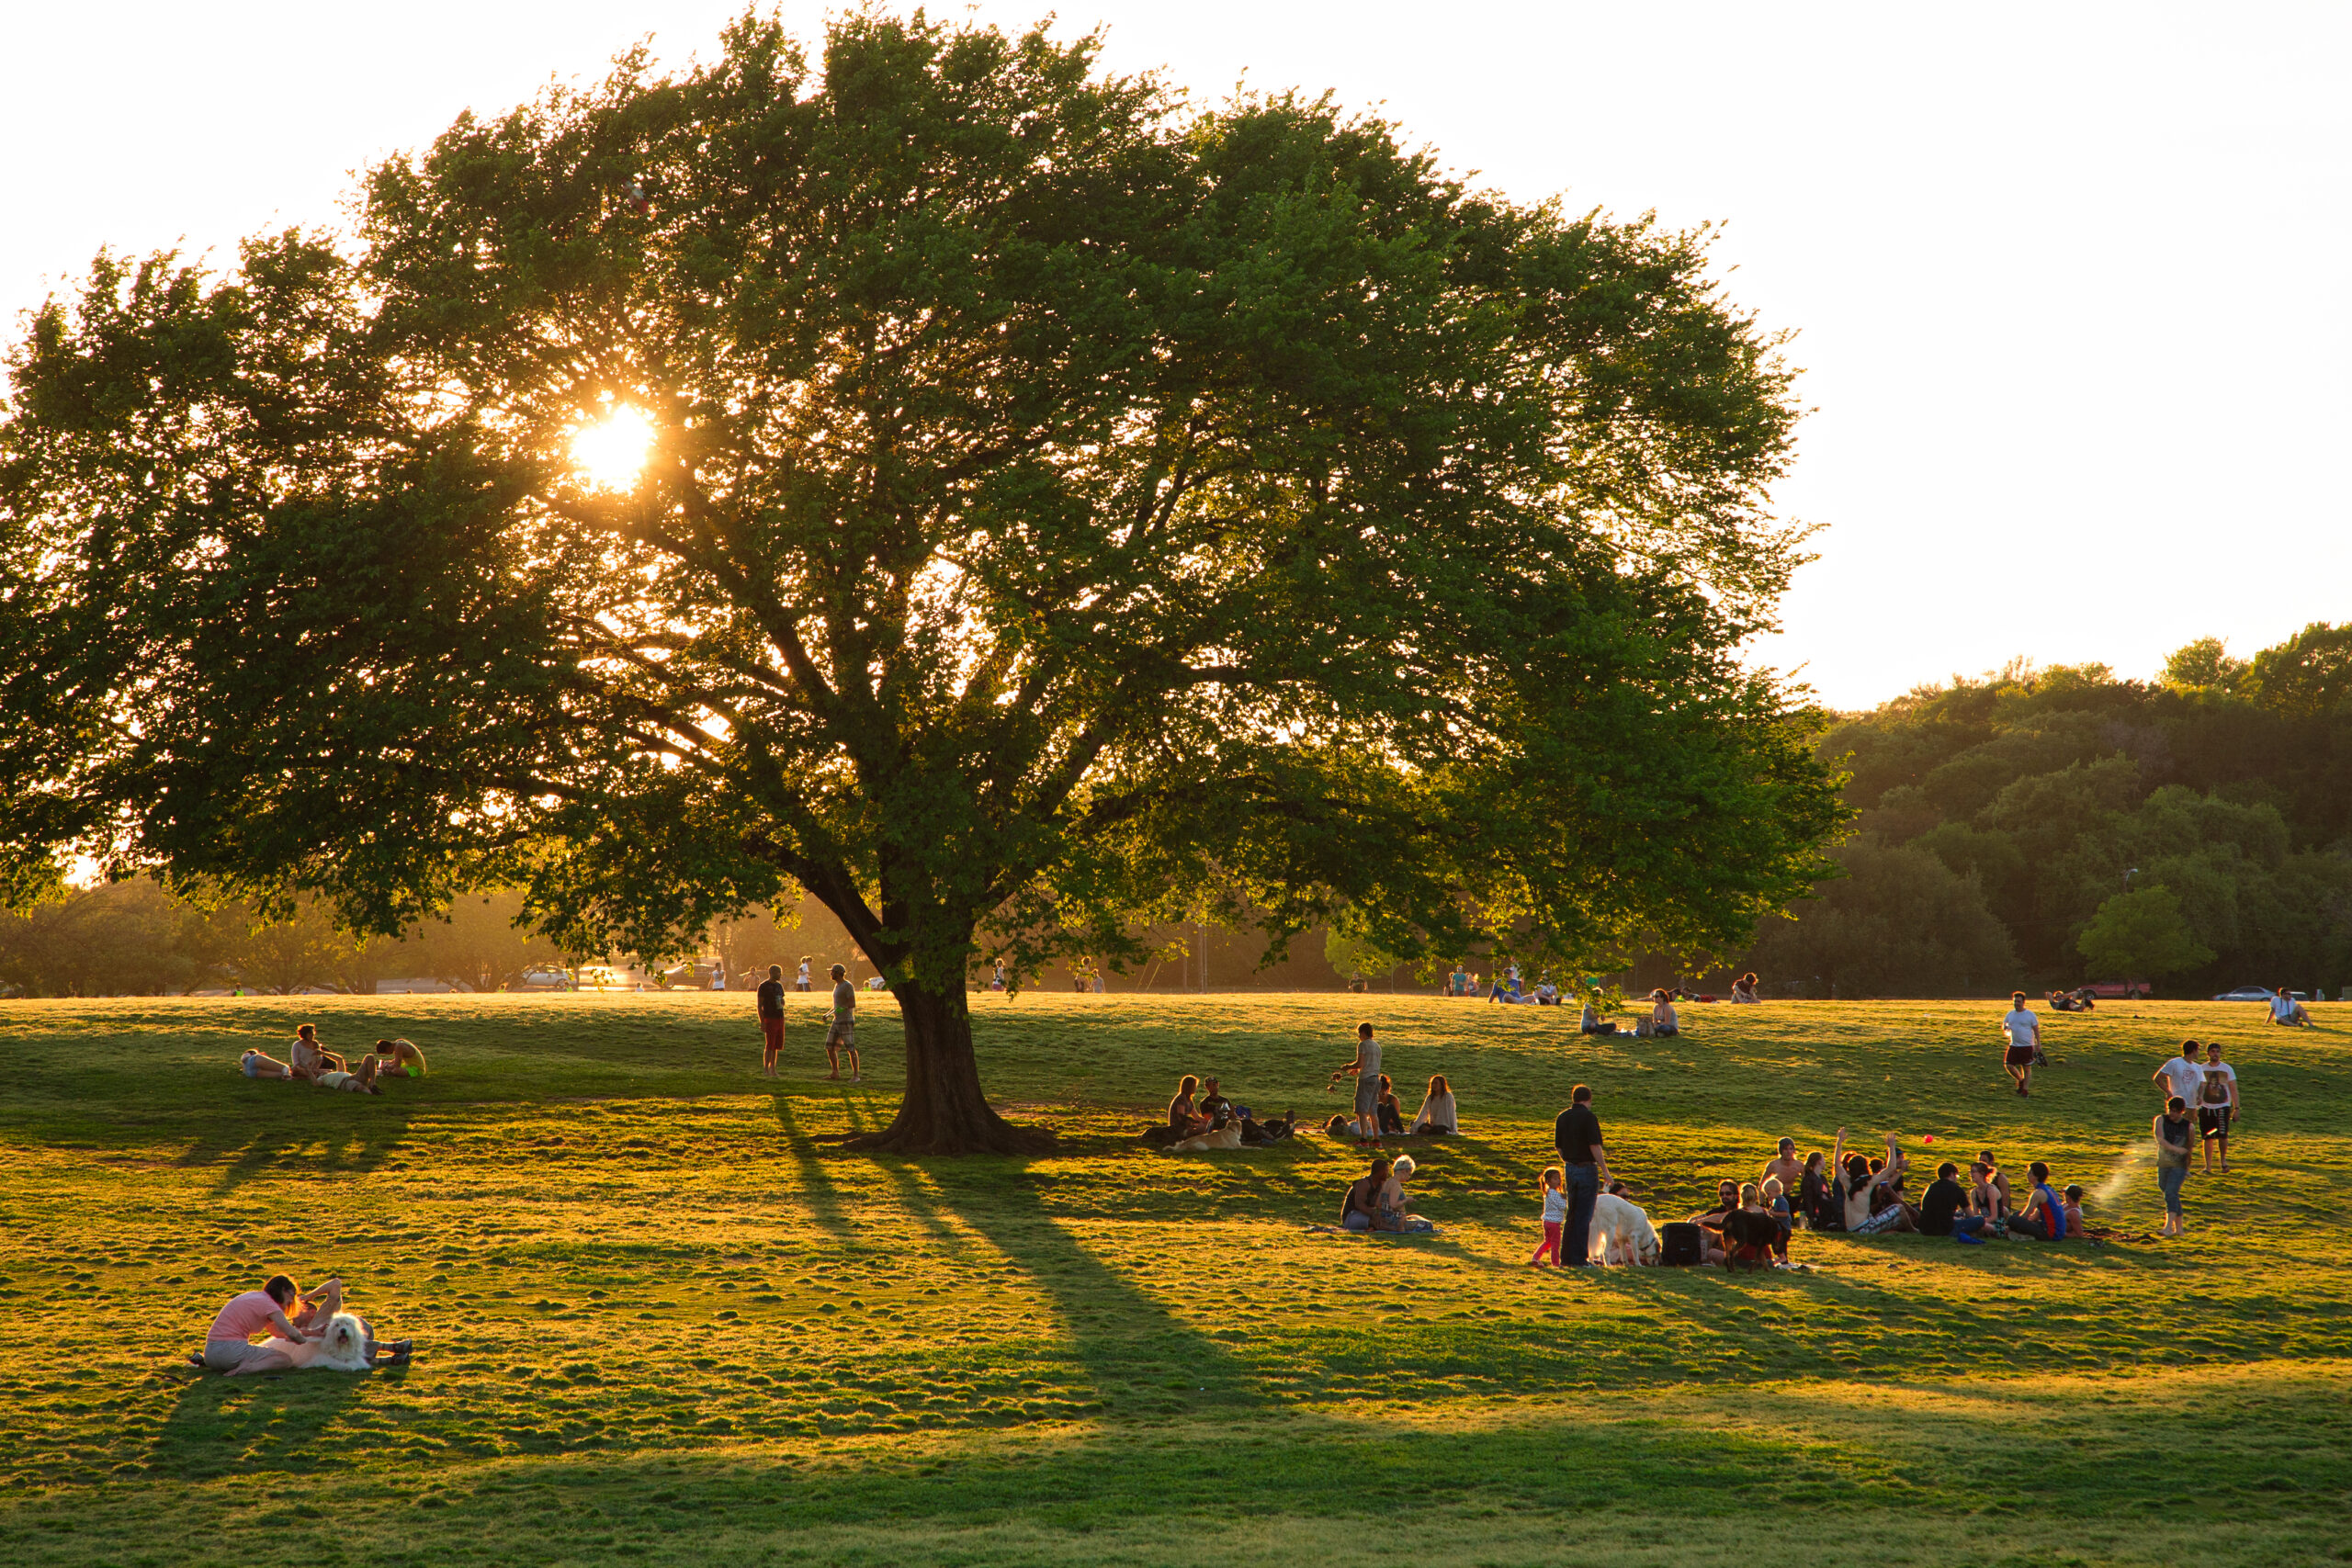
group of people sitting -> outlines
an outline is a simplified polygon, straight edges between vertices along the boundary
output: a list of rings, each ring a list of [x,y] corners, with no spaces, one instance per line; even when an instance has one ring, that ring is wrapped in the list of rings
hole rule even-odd
[[[1679,1017],[1673,1002],[1685,993],[1660,987],[1650,994],[1651,1013],[1648,1019],[1638,1022],[1631,1033],[1643,1038],[1669,1037],[1679,1035]],[[1602,1019],[1603,997],[1596,987],[1589,993],[1581,1013],[1579,1029],[1582,1034],[1608,1036],[1624,1032],[1615,1021]]]
[[[1962,1185],[1961,1165],[1945,1161],[1915,1202],[1907,1190],[1911,1163],[1894,1134],[1888,1134],[1883,1158],[1845,1153],[1846,1130],[1841,1128],[1825,1170],[1823,1154],[1814,1150],[1800,1166],[1792,1139],[1781,1139],[1778,1154],[1762,1170],[1764,1186],[1777,1189],[1792,1221],[1814,1229],[1860,1235],[1909,1232],[1973,1244],[1996,1236],[2062,1240],[2091,1237],[2082,1216],[2083,1190],[2077,1185],[2056,1190],[2047,1164],[2037,1160],[2029,1167],[2030,1185],[2021,1204],[1991,1149],[1979,1152]]]
[[[1262,1146],[1292,1136],[1297,1121],[1292,1111],[1260,1121],[1246,1105],[1238,1105],[1223,1094],[1218,1077],[1185,1075],[1170,1102],[1165,1124],[1148,1133],[1150,1141],[1180,1152],[1216,1147]]]
[[[421,1077],[427,1072],[424,1055],[413,1043],[404,1038],[379,1039],[354,1067],[342,1055],[325,1048],[317,1038],[314,1024],[300,1024],[289,1051],[289,1060],[281,1061],[256,1048],[248,1048],[240,1058],[240,1070],[249,1078],[307,1081],[318,1089],[380,1095],[382,1081],[400,1077]]]

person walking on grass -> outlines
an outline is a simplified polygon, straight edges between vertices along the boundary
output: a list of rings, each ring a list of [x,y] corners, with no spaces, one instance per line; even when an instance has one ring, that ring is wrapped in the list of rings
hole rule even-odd
[[[2200,1079],[2198,1118],[2204,1154],[2204,1173],[2216,1174],[2214,1161],[2218,1142],[2220,1160],[2219,1173],[2228,1173],[2228,1149],[2231,1128],[2239,1112],[2238,1086],[2233,1067],[2224,1063],[2222,1043],[2216,1042],[2208,1044]]]
[[[770,964],[767,976],[756,990],[756,1011],[763,1037],[763,1073],[772,1079],[778,1076],[778,1060],[785,1044],[786,1019],[783,972],[781,964]]]
[[[2031,1071],[2040,1045],[2039,1019],[2027,1008],[2025,993],[2018,991],[2012,994],[2012,1008],[2001,1021],[2006,1039],[2004,1055],[2005,1067],[2014,1080],[2016,1094],[2029,1096]]]
[[[1561,1245],[1562,1265],[1577,1269],[1589,1265],[1591,1224],[1600,1190],[1610,1179],[1602,1132],[1592,1107],[1593,1091],[1588,1085],[1577,1084],[1572,1090],[1571,1106],[1555,1119],[1555,1147],[1561,1158],[1565,1190],[1568,1200],[1568,1216]]]
[[[850,1070],[852,1082],[862,1082],[858,1052],[855,1044],[854,1029],[856,991],[847,979],[845,966],[836,964],[831,967],[831,976],[834,983],[831,995],[832,1009],[826,1039],[826,1051],[831,1067],[828,1078],[840,1079],[844,1058]]]
[[[2194,1123],[2189,1117],[2187,1100],[2177,1094],[2169,1099],[2165,1111],[2151,1120],[2155,1144],[2158,1184],[2165,1201],[2166,1219],[2159,1235],[2171,1238],[2185,1234],[2185,1217],[2181,1191],[2189,1171]]]
[[[1356,1056],[1349,1063],[1332,1071],[1326,1089],[1336,1086],[1341,1077],[1352,1076],[1355,1079],[1353,1101],[1355,1134],[1360,1140],[1375,1141],[1378,1135],[1377,1106],[1381,1079],[1382,1051],[1370,1021],[1359,1023]]]

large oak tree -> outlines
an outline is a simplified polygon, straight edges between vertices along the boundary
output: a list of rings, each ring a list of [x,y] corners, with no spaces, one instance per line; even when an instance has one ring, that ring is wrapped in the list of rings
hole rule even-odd
[[[1389,953],[1600,956],[1631,941],[1719,949],[1810,882],[1838,810],[1787,691],[1739,663],[1800,556],[1766,505],[1795,413],[1775,344],[1708,281],[1702,237],[1511,204],[1453,181],[1380,124],[1290,97],[1193,111],[1154,82],[1103,74],[1093,46],[863,13],[834,23],[814,64],[773,22],[747,17],[711,63],[666,78],[627,58],[605,82],[450,131],[367,175],[350,231],[257,237],[229,273],[101,256],[77,298],[40,310],[15,353],[0,453],[0,840],[230,885],[311,889],[386,931],[489,877],[515,877],[566,945],[661,951],[718,915],[805,886],[837,914],[888,979],[906,1020],[907,1093],[879,1146],[923,1152],[1025,1146],[982,1099],[965,998],[976,960],[1132,953],[1138,923],[1208,902],[1283,938],[1331,918]],[[651,458],[634,481],[602,489],[575,458],[575,435],[616,411],[651,425]]]

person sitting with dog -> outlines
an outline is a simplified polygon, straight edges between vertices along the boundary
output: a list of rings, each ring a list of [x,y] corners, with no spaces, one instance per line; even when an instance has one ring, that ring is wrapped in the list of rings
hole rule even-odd
[[[233,1375],[248,1375],[306,1365],[304,1348],[326,1337],[324,1330],[342,1308],[341,1281],[334,1279],[316,1292],[303,1293],[289,1276],[273,1275],[260,1290],[237,1294],[220,1309],[208,1333],[204,1351],[191,1359],[203,1367]],[[407,1361],[413,1347],[407,1339],[379,1348],[371,1338],[366,1346],[367,1358],[372,1364],[379,1348],[390,1365]],[[255,1335],[269,1335],[265,1344],[253,1344]]]
[[[1454,1095],[1444,1074],[1431,1076],[1428,1085],[1424,1100],[1410,1128],[1412,1134],[1452,1135],[1459,1134],[1458,1115]]]
[[[1210,1075],[1202,1080],[1199,1098],[1195,1110],[1196,1116],[1214,1126],[1233,1111],[1233,1102],[1221,1092],[1218,1077]]]

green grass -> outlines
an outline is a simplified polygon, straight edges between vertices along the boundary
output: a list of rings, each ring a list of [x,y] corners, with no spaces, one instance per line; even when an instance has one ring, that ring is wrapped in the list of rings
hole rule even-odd
[[[1097,1562],[1753,1563],[1762,1552],[1829,1562],[2301,1563],[2352,1556],[2342,1409],[2352,1390],[2352,1281],[2341,1259],[2351,1078],[2341,1029],[2272,1031],[2253,1008],[2149,1003],[2047,1021],[2056,1063],[2027,1102],[2004,1092],[1991,1005],[1826,1003],[1691,1010],[1683,1039],[1586,1043],[1566,1012],[1420,998],[1032,997],[980,1004],[982,1069],[1001,1105],[1062,1129],[1062,1152],[1045,1159],[883,1160],[834,1154],[818,1139],[887,1121],[900,1066],[888,1002],[865,1022],[868,1084],[823,1082],[815,1011],[795,1011],[783,1082],[761,1080],[743,998],[691,995],[0,1003],[0,1561],[15,1563]],[[1532,1271],[1535,1179],[1570,1084],[1593,1083],[1614,1160],[1662,1218],[1697,1207],[1719,1175],[1751,1175],[1782,1131],[1824,1148],[1838,1124],[2030,1159],[2114,1195],[2094,1220],[2143,1231],[2159,1214],[2144,1145],[2155,1064],[2189,1033],[2229,1042],[2248,1104],[2233,1176],[2191,1180],[2189,1238],[2104,1249],[1799,1236],[1811,1274],[1729,1278],[1700,1270]],[[1133,1143],[1182,1072],[1214,1070],[1254,1107],[1327,1114],[1357,1016],[1378,1020],[1399,1082],[1452,1076],[1470,1136],[1417,1143],[1421,1203],[1442,1235],[1378,1241],[1319,1235],[1358,1156],[1315,1135],[1267,1153],[1161,1157]],[[406,1371],[227,1381],[174,1365],[225,1296],[277,1270],[344,1277],[380,1331],[421,1343]],[[230,1065],[247,1042],[274,1046],[303,1018],[340,1045],[405,1032],[432,1054],[435,1075],[370,1100],[243,1080]]]

